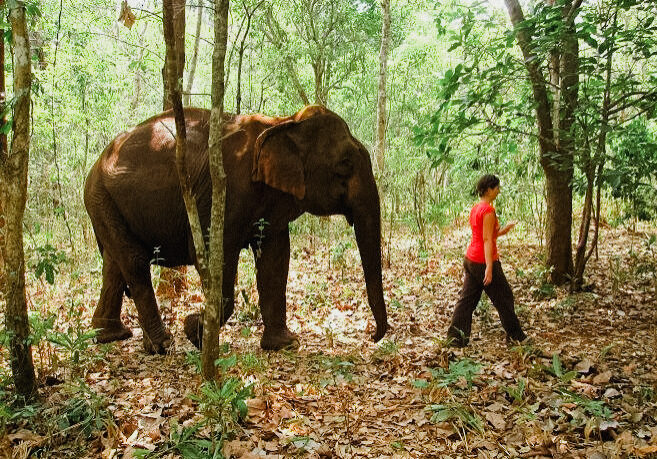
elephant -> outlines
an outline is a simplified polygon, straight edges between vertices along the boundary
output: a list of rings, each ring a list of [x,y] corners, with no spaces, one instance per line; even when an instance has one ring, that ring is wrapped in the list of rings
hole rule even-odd
[[[322,106],[308,106],[290,117],[272,117],[259,114],[245,115],[224,115],[223,156],[226,184],[223,285],[224,306],[221,326],[228,320],[234,309],[234,289],[240,250],[250,247],[254,253],[259,306],[264,326],[260,344],[263,350],[276,350],[299,345],[298,337],[288,329],[286,317],[286,291],[290,254],[289,224],[305,212],[320,216],[340,214],[353,226],[363,269],[368,300],[377,327],[371,339],[377,342],[389,328],[382,287],[380,202],[368,151],[351,133],[347,123],[336,114]],[[175,125],[173,112],[169,110],[147,120],[128,131],[120,134],[107,146],[90,170],[85,183],[84,200],[102,257],[102,289],[90,324],[98,329],[97,342],[107,342],[130,338],[133,332],[120,319],[124,292],[134,300],[143,334],[144,350],[149,353],[165,353],[172,343],[172,336],[162,321],[153,288],[150,271],[151,263],[168,267],[195,264],[197,260],[175,163]],[[197,204],[202,229],[209,231],[212,186],[209,170],[208,147],[210,110],[185,107],[188,181]],[[201,319],[197,313],[188,317],[184,327],[187,337],[200,348]],[[262,234],[253,226],[266,221]]]

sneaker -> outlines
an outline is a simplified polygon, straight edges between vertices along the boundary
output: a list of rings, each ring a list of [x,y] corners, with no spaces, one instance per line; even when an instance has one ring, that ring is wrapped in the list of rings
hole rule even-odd
[[[459,348],[463,348],[467,346],[469,342],[469,338],[465,338],[457,337],[459,338],[452,337],[448,337],[447,340],[447,345],[448,347]]]
[[[507,336],[506,340],[507,344],[508,345],[512,347],[515,346],[520,346],[533,345],[534,341],[532,337],[529,337],[523,333],[523,337],[519,339],[514,339]]]

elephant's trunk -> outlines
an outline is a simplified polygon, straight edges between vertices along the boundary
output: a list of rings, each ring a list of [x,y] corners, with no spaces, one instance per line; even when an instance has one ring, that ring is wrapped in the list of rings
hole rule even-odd
[[[376,332],[371,338],[376,342],[383,338],[388,328],[386,307],[383,296],[381,258],[381,234],[380,207],[376,185],[372,184],[375,198],[364,200],[372,205],[365,207],[359,206],[353,209],[353,220],[356,238],[362,262],[368,297],[368,301],[376,323]]]

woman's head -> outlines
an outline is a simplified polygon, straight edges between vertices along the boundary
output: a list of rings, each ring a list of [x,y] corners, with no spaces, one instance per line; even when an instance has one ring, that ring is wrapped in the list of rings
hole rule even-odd
[[[481,177],[478,181],[476,185],[476,191],[479,197],[483,197],[487,192],[489,190],[494,189],[500,185],[500,181],[498,177],[492,174],[486,174]]]

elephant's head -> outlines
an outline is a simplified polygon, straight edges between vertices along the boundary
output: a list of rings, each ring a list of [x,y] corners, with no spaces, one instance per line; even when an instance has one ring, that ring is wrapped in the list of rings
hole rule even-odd
[[[333,112],[321,107],[302,111],[303,115],[265,130],[256,140],[252,177],[254,181],[263,182],[271,187],[293,195],[301,209],[316,215],[343,214],[354,227],[364,271],[369,301],[377,326],[373,339],[377,341],[383,337],[388,327],[386,310],[383,298],[381,271],[380,203],[369,154],[363,145],[352,136],[346,122]]]

